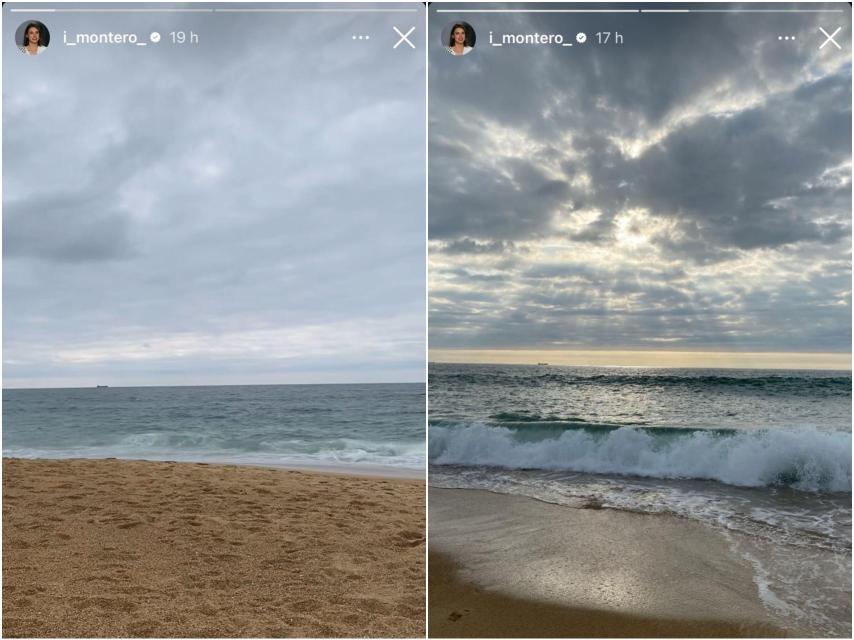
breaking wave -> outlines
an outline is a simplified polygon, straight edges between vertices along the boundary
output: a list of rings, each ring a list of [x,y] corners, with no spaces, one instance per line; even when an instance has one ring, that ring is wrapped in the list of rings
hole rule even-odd
[[[429,432],[429,462],[435,465],[491,466],[512,469],[541,469],[665,478],[706,479],[739,486],[785,486],[804,491],[851,492],[851,434],[842,432],[773,430],[742,431],[728,430],[650,429],[630,427],[580,427],[542,433],[540,438],[532,439],[529,430],[479,424],[465,424],[453,426],[432,425]]]

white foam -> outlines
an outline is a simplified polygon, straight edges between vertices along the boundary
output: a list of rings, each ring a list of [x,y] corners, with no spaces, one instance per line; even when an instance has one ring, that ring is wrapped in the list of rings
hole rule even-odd
[[[686,431],[685,435],[654,435],[653,431],[626,427],[610,431],[567,430],[556,437],[526,442],[512,429],[475,424],[457,427],[432,426],[429,433],[429,459],[432,464],[482,465],[518,469],[559,470],[669,478],[709,479],[740,486],[788,485],[799,490],[851,492],[851,434],[807,429],[799,431],[775,430],[728,432]]]
[[[5,447],[4,456],[22,458],[83,458],[98,459],[109,458],[243,464],[279,466],[301,466],[348,467],[369,466],[398,468],[413,471],[423,471],[425,463],[423,443],[372,443],[368,441],[342,440],[316,444],[309,448],[305,446],[263,451],[227,448],[222,439],[211,437],[186,438],[182,435],[147,433],[125,437],[118,443],[110,445],[55,448]],[[176,445],[180,441],[184,446]]]

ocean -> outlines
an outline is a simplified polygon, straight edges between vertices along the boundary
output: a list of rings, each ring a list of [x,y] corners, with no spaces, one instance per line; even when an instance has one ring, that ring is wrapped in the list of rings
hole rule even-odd
[[[336,385],[281,385],[30,389],[4,389],[3,394],[3,456],[27,458],[111,458],[267,465],[378,472],[422,476],[425,463],[424,425],[425,395],[424,384],[340,384]]]
[[[431,364],[429,370],[429,483],[434,487],[479,489],[534,498],[569,508],[589,507],[664,514],[695,520],[724,534],[733,550],[752,567],[759,596],[774,620],[796,634],[851,637],[851,372],[828,371],[689,369]]]

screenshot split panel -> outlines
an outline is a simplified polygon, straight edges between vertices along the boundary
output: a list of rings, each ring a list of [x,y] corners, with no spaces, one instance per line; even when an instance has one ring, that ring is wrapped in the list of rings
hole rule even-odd
[[[2,9],[2,453],[2,633],[9,637],[851,637],[852,27],[850,3],[156,2],[6,2]]]

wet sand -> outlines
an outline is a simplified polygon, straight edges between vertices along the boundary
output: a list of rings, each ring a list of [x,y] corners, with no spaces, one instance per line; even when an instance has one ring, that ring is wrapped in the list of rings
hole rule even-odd
[[[3,635],[11,637],[296,637],[418,637],[425,632],[424,482],[392,478],[345,476],[268,468],[164,462],[3,459]]]
[[[781,637],[787,634],[775,626],[759,600],[750,568],[731,552],[725,539],[698,524],[677,518],[593,509],[571,509],[516,496],[501,495],[480,491],[430,488],[429,637]]]

